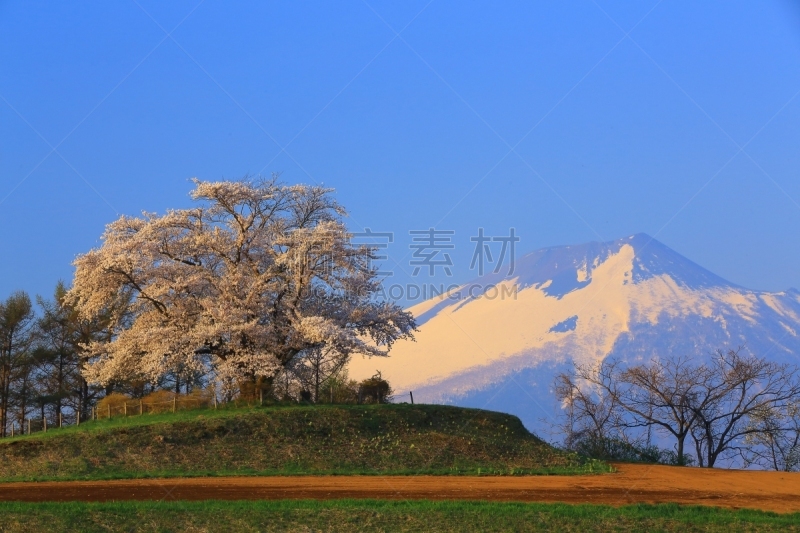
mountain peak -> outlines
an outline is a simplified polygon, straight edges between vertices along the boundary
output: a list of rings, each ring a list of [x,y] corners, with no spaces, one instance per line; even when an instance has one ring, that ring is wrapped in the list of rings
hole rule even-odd
[[[610,356],[625,361],[640,361],[675,353],[700,359],[712,351],[745,345],[750,353],[766,355],[784,363],[795,359],[800,350],[800,291],[769,293],[740,288],[711,273],[650,236],[640,233],[613,241],[544,248],[517,258],[514,271],[482,276],[473,285],[517,285],[513,298],[474,295],[470,283],[458,293],[469,296],[455,299],[440,297],[411,307],[420,328],[414,343],[397,343],[388,359],[353,359],[349,370],[355,379],[368,378],[378,368],[397,390],[412,390],[421,401],[496,408],[516,414],[535,428],[542,414],[559,408],[549,391],[556,374],[574,362],[594,364]]]
[[[627,240],[632,241],[640,242],[644,241],[646,243],[655,239],[649,235],[643,232],[639,232],[628,237]],[[624,240],[623,238],[618,240]]]
[[[644,232],[607,242],[591,242],[579,245],[548,247],[528,253],[518,259],[511,274],[502,273],[485,275],[472,283],[484,285],[494,284],[507,279],[515,279],[520,289],[533,286],[541,288],[546,294],[559,298],[590,283],[592,271],[611,257],[620,253],[625,246],[633,247],[631,282],[636,284],[657,276],[668,276],[678,284],[693,289],[713,287],[736,287],[734,285],[683,256]]]

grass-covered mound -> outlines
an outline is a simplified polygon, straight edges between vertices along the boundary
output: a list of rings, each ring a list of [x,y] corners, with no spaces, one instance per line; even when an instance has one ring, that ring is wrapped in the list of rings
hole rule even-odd
[[[0,480],[75,479],[260,474],[523,474],[570,473],[607,471],[606,465],[555,449],[528,432],[517,417],[496,412],[435,405],[295,406],[210,410],[100,420],[71,427],[0,441]]]
[[[204,531],[227,532],[316,531],[339,532],[523,532],[632,532],[653,531],[682,533],[747,531],[771,532],[800,530],[800,514],[782,515],[756,511],[677,506],[672,504],[627,506],[618,508],[596,505],[520,503],[338,500],[318,501],[272,501],[136,502],[102,503],[0,503],[0,530],[12,532],[127,532]]]

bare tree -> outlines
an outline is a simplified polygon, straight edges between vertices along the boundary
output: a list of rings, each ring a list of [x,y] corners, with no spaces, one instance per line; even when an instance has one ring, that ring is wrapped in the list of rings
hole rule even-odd
[[[747,448],[743,454],[746,466],[754,464],[770,469],[787,472],[800,471],[800,399],[786,405],[785,409],[767,408],[751,414],[749,424],[754,431],[745,437]]]
[[[562,424],[559,429],[565,438],[566,448],[582,451],[594,457],[609,457],[611,452],[608,448],[614,439],[626,440],[624,434],[624,424],[621,418],[622,408],[618,400],[615,378],[617,374],[615,362],[604,362],[598,366],[576,365],[574,374],[562,373],[555,378],[554,391],[557,399],[565,411]]]
[[[719,350],[709,365],[702,367],[703,378],[698,387],[698,393],[692,404],[692,410],[697,417],[692,429],[700,466],[713,467],[720,458],[739,453],[747,446],[747,437],[761,432],[759,425],[751,423],[751,417],[760,417],[767,411],[779,412],[788,410],[800,397],[800,382],[795,368],[787,364],[781,364],[753,356],[742,356],[741,349],[725,351]]]
[[[287,369],[300,383],[302,390],[313,392],[313,402],[321,402],[320,390],[332,377],[337,375],[344,367],[349,359],[346,355],[327,347],[316,347],[305,351],[298,355]]]
[[[686,442],[697,419],[697,415],[692,408],[699,386],[707,377],[703,371],[691,364],[687,357],[671,357],[664,359],[653,359],[649,364],[637,365],[621,371],[616,377],[618,401],[632,417],[629,426],[638,427],[655,428],[658,433],[669,435],[675,439],[675,462],[679,465],[687,465]]]
[[[647,364],[625,368],[618,360],[607,360],[595,365],[575,365],[574,378],[563,373],[557,380],[556,395],[567,411],[567,418],[578,424],[578,428],[569,430],[572,439],[579,438],[583,435],[590,435],[598,442],[608,441],[609,434],[645,449],[651,446],[651,431],[654,427],[658,433],[669,435],[675,439],[675,457],[671,462],[680,465],[688,464],[688,458],[685,452],[685,445],[696,417],[691,408],[691,400],[698,376],[686,358],[671,358],[663,361],[656,359]],[[633,438],[628,430],[643,429],[646,435]]]
[[[596,366],[576,365],[574,376],[559,375],[555,394],[565,407],[570,426],[566,434],[573,438],[585,434],[607,435],[609,427],[623,436],[626,430],[652,429],[675,440],[675,456],[668,461],[680,465],[689,464],[691,457],[687,452],[687,442],[694,442],[699,466],[714,467],[721,458],[730,458],[739,454],[752,464],[770,462],[773,469],[794,468],[800,464],[800,381],[795,367],[752,356],[743,356],[740,350],[718,351],[710,361],[698,364],[685,357],[668,357],[624,368],[618,361],[605,361]]]

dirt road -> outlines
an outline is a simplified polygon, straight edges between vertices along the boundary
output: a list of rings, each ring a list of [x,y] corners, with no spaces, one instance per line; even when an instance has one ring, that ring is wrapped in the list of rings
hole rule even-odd
[[[651,503],[666,502],[768,510],[779,512],[800,512],[800,474],[766,472],[711,470],[657,466],[618,464],[618,473],[591,476],[470,477],[466,476],[308,476],[286,477],[235,477],[63,482],[33,482],[0,484],[0,501],[71,501],[254,499],[315,499],[352,498],[522,501],[588,503],[619,505],[643,502]]]

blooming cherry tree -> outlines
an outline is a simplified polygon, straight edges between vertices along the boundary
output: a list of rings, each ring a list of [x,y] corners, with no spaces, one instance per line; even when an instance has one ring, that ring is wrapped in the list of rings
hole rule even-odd
[[[287,186],[274,179],[245,179],[238,181],[207,182],[196,180],[191,196],[199,204],[192,209],[172,210],[162,216],[145,212],[141,218],[123,216],[106,227],[100,247],[76,258],[74,283],[67,297],[85,319],[114,309],[112,338],[85,346],[91,361],[85,371],[88,380],[102,384],[131,379],[154,381],[177,369],[205,371],[210,366],[221,379],[240,381],[270,380],[278,371],[309,350],[335,350],[345,357],[353,355],[386,356],[395,340],[413,337],[414,317],[396,305],[374,298],[380,287],[372,263],[376,250],[367,246],[354,246],[342,221],[345,211],[331,196],[331,189],[305,185]],[[125,306],[112,305],[120,301],[130,302]]]

